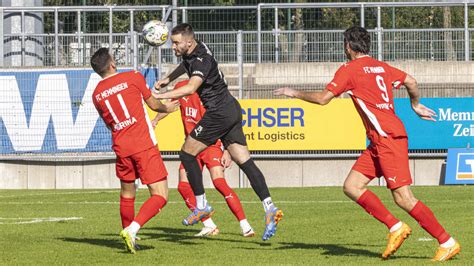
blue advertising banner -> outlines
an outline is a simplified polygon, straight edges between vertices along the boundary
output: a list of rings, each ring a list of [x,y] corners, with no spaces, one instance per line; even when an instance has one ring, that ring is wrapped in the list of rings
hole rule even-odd
[[[110,133],[100,118],[92,103],[92,93],[101,78],[89,69],[56,69],[47,71],[27,70],[0,70],[0,154],[23,153],[93,152],[111,151],[111,140]],[[395,110],[406,126],[409,138],[409,149],[436,149],[463,148],[474,144],[474,98],[431,98],[422,99],[422,103],[435,111],[438,115],[438,122],[420,120],[411,109],[409,99],[395,99]],[[315,119],[313,123],[305,125],[308,129],[312,126],[328,126],[330,121],[338,121],[336,113],[332,112]],[[157,71],[150,67],[142,72],[147,80],[150,87],[156,79]],[[363,149],[365,137],[362,130],[360,135],[353,135],[351,141],[360,142]],[[341,145],[338,146],[329,145],[323,149],[355,149],[351,146]],[[267,100],[269,106],[277,106],[281,100]],[[346,115],[352,115],[357,116],[355,109],[349,108]],[[305,118],[309,121],[316,116],[308,111]],[[284,119],[286,114],[276,114],[276,119]],[[320,107],[319,111],[324,112],[331,109],[327,107]],[[293,148],[279,145],[280,150]],[[320,149],[322,145],[316,145],[314,149]],[[274,128],[278,133],[280,125]],[[340,102],[351,101],[343,98]],[[281,125],[282,129],[288,129],[285,125]],[[301,150],[301,147],[294,147],[295,150]]]
[[[83,152],[96,152],[111,151],[111,138],[110,133],[99,116],[92,102],[92,93],[101,78],[90,69],[76,69],[74,70],[60,70],[38,71],[25,70],[17,71],[6,70],[0,72],[0,154],[19,153],[25,152],[32,153]],[[146,76],[148,84],[153,85],[157,71],[147,70],[143,72]],[[122,69],[126,71],[131,69]]]
[[[395,99],[395,109],[396,113],[404,123],[407,131],[409,143],[409,149],[436,149],[463,148],[474,145],[474,98],[422,98],[421,103],[437,113],[437,122],[423,120],[418,117],[411,108],[410,99]]]
[[[474,184],[474,149],[449,149],[448,154],[446,170],[445,184]]]

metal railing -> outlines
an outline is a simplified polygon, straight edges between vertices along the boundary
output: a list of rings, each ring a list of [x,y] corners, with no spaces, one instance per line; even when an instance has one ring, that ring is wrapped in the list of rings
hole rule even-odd
[[[308,13],[324,10],[349,10],[354,16],[354,22],[368,28],[372,32],[373,44],[373,55],[379,59],[388,60],[410,59],[443,61],[447,60],[462,61],[470,61],[472,57],[472,30],[469,26],[469,8],[474,5],[474,1],[453,0],[448,2],[396,2],[316,3],[262,4],[251,6],[100,6],[10,7],[0,7],[0,14],[0,35],[4,40],[0,46],[0,66],[81,66],[88,62],[88,55],[98,47],[108,47],[123,57],[121,64],[136,67],[140,64],[140,60],[150,48],[142,42],[140,31],[144,19],[167,18],[172,11],[177,16],[169,16],[170,26],[183,22],[199,25],[204,23],[201,14],[208,12],[211,16],[215,13],[236,12],[255,17],[255,29],[242,31],[243,62],[255,63],[272,62],[327,62],[342,61],[341,48],[343,28],[323,29],[308,26],[303,29],[291,29],[280,19],[282,12],[286,15],[297,10],[303,10]],[[383,11],[390,8],[411,8],[449,7],[463,9],[463,26],[451,28],[398,29],[394,28],[386,29],[381,26],[387,23],[383,19]],[[216,20],[220,26],[233,27],[234,31],[218,32],[213,31],[212,16],[207,19],[207,28],[203,30],[204,26],[197,26],[198,36],[214,48],[221,62],[237,62],[234,45],[237,41],[237,31],[244,28],[242,19],[230,17],[227,21]],[[17,17],[14,23],[20,23],[20,27],[11,32],[3,31],[6,21]],[[176,62],[168,48],[163,47],[163,59],[157,61]],[[44,26],[43,32],[37,32],[27,27],[32,21]],[[87,17],[99,16],[101,25],[88,25]],[[37,57],[36,61],[24,60],[33,56]],[[15,63],[6,62],[14,58]],[[274,21],[268,21],[272,16]]]

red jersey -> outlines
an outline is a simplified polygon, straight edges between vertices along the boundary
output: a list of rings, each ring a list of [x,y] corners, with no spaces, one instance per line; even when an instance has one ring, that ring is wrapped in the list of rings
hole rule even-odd
[[[342,65],[336,73],[332,81],[325,87],[337,97],[344,92],[350,94],[355,106],[363,121],[366,131],[368,137],[371,141],[376,140],[375,136],[378,135],[385,137],[389,136],[394,137],[400,137],[407,136],[403,123],[396,115],[394,109],[393,88],[399,88],[408,74],[383,62],[374,59],[369,56],[363,56]]]
[[[144,99],[151,97],[151,93],[142,74],[136,71],[129,71],[131,72],[118,73],[108,77],[99,82],[92,95],[94,104],[106,124],[112,131],[113,149],[118,157],[127,157],[131,155],[148,149],[156,145],[157,143],[152,126],[144,105]]]
[[[196,92],[192,94],[179,99],[181,115],[182,120],[184,129],[185,136],[187,137],[195,127],[197,123],[201,120],[206,110],[203,105],[198,94]],[[184,86],[189,83],[189,80],[186,80],[179,82],[175,85],[174,89],[180,88],[180,87]],[[219,147],[220,148],[222,144],[219,139],[213,146]]]

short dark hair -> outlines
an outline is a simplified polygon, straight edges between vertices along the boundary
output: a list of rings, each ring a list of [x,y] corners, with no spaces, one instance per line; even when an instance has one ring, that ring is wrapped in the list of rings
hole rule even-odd
[[[191,25],[187,23],[181,23],[174,27],[171,32],[171,35],[176,35],[180,34],[190,36],[193,38],[194,38],[194,33],[193,29]]]
[[[105,74],[107,71],[112,60],[112,56],[109,53],[109,52],[108,48],[99,48],[94,54],[91,58],[90,64],[94,71],[101,76]]]
[[[368,54],[370,50],[371,40],[370,35],[366,29],[358,26],[353,26],[345,31],[344,34],[344,46],[348,43],[350,47],[353,51],[365,54]]]

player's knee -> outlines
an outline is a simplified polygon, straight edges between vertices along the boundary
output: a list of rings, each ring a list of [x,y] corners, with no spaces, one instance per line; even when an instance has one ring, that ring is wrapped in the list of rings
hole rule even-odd
[[[181,161],[181,162],[185,163],[194,161],[195,160],[195,156],[192,155],[182,150],[179,153],[179,157]]]
[[[397,205],[402,208],[408,210],[412,209],[417,202],[418,200],[414,197],[412,193],[406,193],[406,191],[400,191],[394,190],[393,193],[394,200]]]

